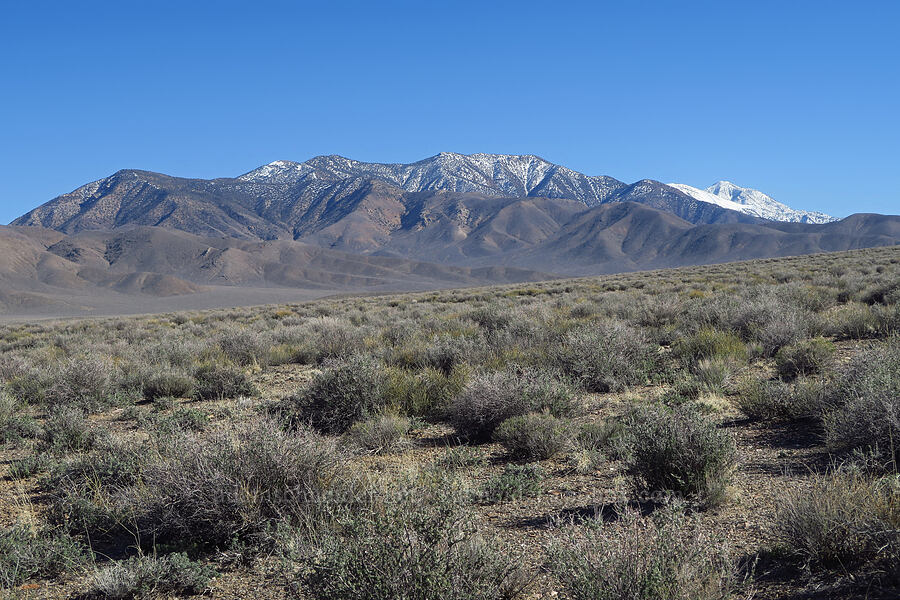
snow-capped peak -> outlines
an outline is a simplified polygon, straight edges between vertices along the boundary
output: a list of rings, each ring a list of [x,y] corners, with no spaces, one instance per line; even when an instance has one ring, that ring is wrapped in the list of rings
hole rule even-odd
[[[703,190],[684,184],[672,183],[668,185],[700,201],[709,203],[764,219],[788,222],[815,223],[825,223],[837,220],[833,217],[824,213],[798,210],[790,208],[758,190],[738,186],[731,182],[722,180]]]
[[[309,170],[304,164],[286,160],[276,160],[251,171],[238,177],[239,180],[257,183],[261,182],[270,183],[283,183],[284,179],[289,178],[293,179]]]

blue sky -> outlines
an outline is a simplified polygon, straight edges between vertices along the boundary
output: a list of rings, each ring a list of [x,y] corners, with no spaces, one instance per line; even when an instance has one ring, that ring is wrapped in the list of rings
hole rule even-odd
[[[704,187],[721,178],[761,190],[796,208],[823,210],[842,217],[854,212],[900,213],[900,34],[900,2],[476,2],[88,2],[5,2],[0,27],[0,222],[4,223],[59,194],[123,168],[138,168],[191,177],[234,176],[276,159],[304,160],[318,154],[339,154],[367,161],[410,162],[444,151],[536,154],[591,175],[606,174],[630,182],[646,177]]]

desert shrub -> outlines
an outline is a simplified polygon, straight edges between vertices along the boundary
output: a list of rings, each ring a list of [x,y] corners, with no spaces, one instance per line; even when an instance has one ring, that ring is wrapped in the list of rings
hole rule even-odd
[[[120,561],[99,569],[94,573],[92,582],[93,592],[105,598],[122,599],[158,597],[169,595],[193,595],[203,593],[216,573],[212,568],[190,560],[186,554],[175,553],[163,556],[139,556]]]
[[[38,531],[27,526],[17,525],[10,528],[0,528],[0,589],[9,590],[32,579],[54,577],[84,564],[86,559],[84,550],[75,540],[63,532],[51,530]]]
[[[864,304],[851,302],[836,308],[823,316],[824,322],[823,329],[826,334],[841,339],[865,339],[878,337],[882,334],[881,323],[875,310],[870,306]]]
[[[123,487],[137,483],[146,460],[146,449],[130,444],[107,439],[96,444],[95,448],[88,453],[78,455],[55,465],[50,474],[40,482],[44,491],[51,495],[65,488],[84,488],[92,486]]]
[[[505,467],[504,471],[485,481],[480,490],[479,499],[486,503],[493,503],[537,496],[543,491],[541,484],[545,474],[544,470],[537,465],[522,465],[510,464]]]
[[[352,444],[365,451],[377,454],[395,452],[403,449],[409,445],[409,441],[406,437],[411,428],[411,421],[406,417],[386,413],[377,415],[356,423],[348,430],[347,435]]]
[[[387,403],[385,392],[386,377],[382,365],[373,358],[362,355],[356,355],[346,359],[327,362],[324,370],[316,375],[306,388],[296,395],[283,399],[278,409],[284,419],[291,425],[307,423],[323,433],[338,434],[347,431],[354,423],[377,414],[385,408]]]
[[[304,363],[320,363],[329,359],[339,359],[348,358],[359,352],[359,349],[365,347],[365,329],[354,325],[345,319],[327,316],[323,316],[309,321],[292,332],[281,332],[281,342],[296,344],[299,348],[296,359]]]
[[[501,423],[494,433],[494,438],[502,444],[512,457],[528,460],[545,460],[562,453],[570,447],[574,433],[572,424],[567,420],[558,418],[546,413],[531,413],[509,418]]]
[[[99,429],[92,427],[80,410],[69,406],[65,406],[58,409],[45,421],[41,439],[43,446],[51,451],[58,452],[89,450],[103,435]]]
[[[133,493],[133,486],[139,481],[146,458],[146,448],[107,441],[98,444],[95,450],[55,464],[47,475],[40,480],[41,489],[49,499],[48,520],[90,543],[116,539],[120,536],[133,541],[137,526],[137,518],[146,508],[140,495]]]
[[[777,540],[792,554],[808,564],[818,567],[849,569],[873,561],[897,564],[900,559],[900,485],[895,476],[883,479],[870,479],[855,473],[834,472],[813,478],[810,487],[788,491],[781,501],[776,515],[775,532]]]
[[[33,419],[22,413],[22,406],[10,395],[0,389],[0,444],[15,441],[24,438],[35,438],[39,433],[39,428]]]
[[[582,424],[577,432],[574,443],[579,448],[587,450],[601,452],[615,459],[622,458],[627,443],[625,435],[626,431],[621,421],[615,420],[608,420],[601,423],[588,423]]]
[[[462,391],[468,376],[467,369],[456,367],[448,374],[433,368],[427,368],[412,372],[405,369],[391,368],[388,372],[385,392],[387,404],[396,411],[409,416],[422,418],[431,421],[436,421],[446,417],[447,408],[452,399]]]
[[[14,376],[7,382],[6,387],[8,394],[23,404],[30,405],[38,405],[44,402],[48,391],[54,383],[54,377],[50,370],[46,369],[28,368],[27,370]]]
[[[888,454],[892,451],[895,460],[900,459],[900,370],[900,346],[894,340],[882,346],[875,347],[859,353],[855,356],[826,396],[826,407],[823,418],[827,443],[832,450],[844,451],[856,449],[876,449]]]
[[[817,337],[780,348],[775,356],[776,369],[781,377],[785,379],[791,379],[799,375],[811,375],[821,373],[830,363],[835,351],[834,344],[825,338]]]
[[[193,377],[187,373],[178,370],[166,369],[156,369],[144,375],[141,385],[143,398],[150,401],[165,397],[182,398],[191,397],[195,382]]]
[[[203,435],[183,434],[172,439],[160,460],[145,467],[143,480],[152,496],[152,503],[144,519],[150,532],[175,544],[222,545],[234,539],[261,539],[269,528],[278,521],[289,523],[304,519],[316,510],[336,465],[337,458],[333,445],[313,432],[303,429],[290,433],[283,432],[272,422],[262,420],[217,430]]]
[[[468,446],[449,447],[446,452],[433,463],[436,468],[452,471],[482,467],[488,463],[487,457],[479,448],[475,448]]]
[[[777,294],[766,291],[754,295],[731,307],[731,313],[725,319],[724,324],[740,332],[745,340],[757,343],[765,356],[772,356],[783,346],[796,342],[808,336],[808,314],[795,305],[788,302],[786,298],[780,298]]]
[[[54,375],[53,383],[45,393],[44,400],[54,411],[59,407],[68,407],[90,412],[96,411],[109,406],[115,401],[116,383],[114,377],[115,369],[112,364],[104,360],[85,356],[71,358],[62,363]]]
[[[195,400],[219,400],[241,396],[250,396],[255,394],[256,390],[242,370],[230,366],[207,363],[197,368],[194,377],[196,382],[192,393]]]
[[[260,332],[245,328],[239,329],[229,329],[218,337],[217,341],[225,357],[239,366],[247,366],[255,364],[266,364],[272,342],[269,337]]]
[[[659,399],[665,404],[669,406],[677,406],[697,399],[702,395],[704,391],[708,391],[703,383],[696,376],[689,372],[681,372],[674,381],[671,388],[666,390]]]
[[[654,368],[655,354],[642,332],[619,323],[611,322],[581,328],[568,333],[560,344],[551,351],[551,359],[563,373],[571,377],[590,392],[604,392],[615,391],[646,382]]]
[[[43,453],[34,453],[10,462],[8,473],[8,477],[12,480],[26,479],[45,472],[50,468],[52,461],[49,456]]]
[[[693,376],[699,385],[701,391],[714,392],[722,392],[728,387],[731,381],[732,373],[732,367],[730,362],[722,358],[712,358],[698,360],[692,367],[692,372]]]
[[[546,410],[557,416],[571,415],[579,409],[579,401],[570,388],[551,374],[538,370],[509,368],[505,371],[480,374],[472,378],[460,394],[450,403],[449,419],[459,434],[478,441],[487,441],[502,422],[512,417]]]
[[[573,600],[724,600],[733,596],[739,584],[735,566],[730,558],[724,540],[704,532],[697,521],[668,508],[650,518],[641,518],[636,511],[628,510],[615,522],[605,523],[601,520],[573,531],[562,533],[547,549],[547,566],[565,586]]]
[[[423,349],[420,355],[413,359],[411,366],[430,367],[438,370],[449,375],[453,370],[461,365],[480,363],[485,354],[485,342],[475,337],[467,336],[442,335],[437,337]]]
[[[751,419],[762,420],[793,420],[819,416],[821,409],[821,399],[824,393],[824,387],[821,381],[809,379],[799,379],[793,385],[779,381],[770,381],[759,379],[750,379],[743,383],[735,400],[738,409]]]
[[[678,339],[673,346],[673,355],[681,360],[686,366],[691,367],[697,362],[706,359],[714,359],[744,361],[747,357],[747,349],[745,344],[739,336],[732,332],[723,331],[707,326],[690,335]]]
[[[875,304],[896,304],[900,299],[900,278],[894,280],[878,284],[864,291],[861,298],[862,302],[870,305]]]
[[[145,427],[157,435],[171,435],[180,431],[201,432],[209,425],[209,416],[204,412],[195,408],[176,407],[168,414],[153,413],[139,419],[139,426]]]
[[[484,539],[458,494],[441,481],[430,485],[377,493],[379,500],[371,505],[335,511],[331,518],[332,526],[326,527],[311,539],[306,532],[285,541],[283,553],[290,570],[288,576],[299,583],[315,598],[374,600],[392,600],[398,598],[413,600],[498,600],[516,598],[524,586],[524,579],[518,566],[518,559],[492,539]]]
[[[652,406],[638,409],[629,416],[628,431],[630,445],[627,460],[628,472],[641,484],[651,491],[670,491],[698,501],[705,505],[715,505],[723,500],[736,462],[736,450],[732,439],[727,433],[718,429],[689,405],[672,409],[664,406]]]

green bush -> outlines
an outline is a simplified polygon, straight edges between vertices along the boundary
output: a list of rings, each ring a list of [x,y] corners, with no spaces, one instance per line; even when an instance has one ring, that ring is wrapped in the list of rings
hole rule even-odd
[[[824,371],[830,363],[835,351],[834,344],[825,338],[818,337],[787,346],[781,348],[775,355],[776,368],[780,376],[785,379],[791,379],[801,375],[805,376],[818,374]]]
[[[664,406],[654,406],[638,409],[629,417],[628,432],[630,444],[627,460],[628,471],[637,481],[651,491],[665,491],[677,493],[708,506],[720,503],[724,498],[736,460],[736,452],[733,440],[727,433],[718,429],[689,405],[671,409]]]
[[[185,553],[176,553],[159,557],[155,556],[139,556],[111,564],[96,571],[93,577],[93,592],[105,598],[119,599],[146,598],[174,595],[193,595],[203,593],[216,573],[212,568],[190,560]]]
[[[439,369],[427,368],[416,371],[394,368],[388,370],[385,392],[387,404],[396,411],[406,415],[436,421],[446,417],[448,405],[461,392],[465,384],[468,374],[466,369],[457,366],[448,375]]]
[[[541,484],[545,474],[544,470],[536,465],[520,465],[510,464],[505,467],[504,471],[488,480],[482,485],[479,496],[482,502],[491,503],[513,500],[540,495],[542,488]]]
[[[702,359],[696,362],[692,368],[693,375],[702,390],[713,393],[723,393],[730,383],[732,374],[732,366],[727,360],[720,358],[712,358],[710,359]]]
[[[266,364],[272,344],[272,340],[260,332],[244,328],[242,329],[231,329],[220,335],[217,341],[225,357],[239,366],[247,366],[257,364]]]
[[[502,444],[513,458],[529,460],[543,460],[551,458],[564,452],[571,447],[573,435],[573,425],[568,421],[546,413],[531,413],[525,415],[512,417],[502,422],[494,433],[494,438]]]
[[[403,449],[409,445],[409,441],[406,437],[411,428],[411,421],[406,417],[390,414],[381,414],[356,423],[346,432],[352,444],[363,450],[375,454],[395,452]]]
[[[628,510],[614,523],[605,523],[601,520],[574,531],[561,533],[549,546],[547,552],[547,567],[563,584],[573,600],[724,600],[732,597],[737,590],[739,581],[724,540],[703,531],[697,522],[669,508],[651,518],[642,518],[634,511]]]
[[[672,349],[673,355],[678,358],[689,367],[693,366],[696,362],[705,359],[716,359],[740,361],[745,361],[748,355],[746,345],[738,335],[732,332],[723,331],[710,327],[703,327],[697,332],[677,340]]]
[[[615,420],[608,420],[602,423],[586,423],[581,425],[575,439],[575,446],[584,450],[600,452],[614,459],[619,459],[623,457],[626,451],[626,430],[621,421]]]
[[[338,434],[346,432],[354,423],[376,415],[385,409],[387,402],[385,391],[386,378],[382,365],[370,356],[355,355],[347,359],[327,362],[325,370],[317,374],[306,388],[298,394],[285,399],[280,404],[278,410],[290,425],[307,423],[323,433]]]
[[[91,543],[111,540],[123,536],[133,542],[137,518],[146,508],[141,495],[132,493],[141,476],[147,458],[146,449],[127,444],[114,443],[107,440],[90,452],[53,465],[49,474],[40,480],[41,489],[49,499],[48,520]]]
[[[655,367],[655,353],[642,332],[619,323],[611,322],[581,328],[568,333],[560,344],[551,351],[551,359],[565,375],[570,376],[589,392],[603,392],[618,391],[627,387],[644,383],[648,380]]]
[[[896,565],[900,559],[900,483],[895,476],[879,480],[868,479],[858,474],[837,472],[812,478],[811,486],[788,491],[782,498],[776,516],[776,538],[789,552],[811,566],[848,570],[866,563],[877,562]]]
[[[0,589],[9,590],[30,580],[41,578],[55,577],[84,564],[86,559],[84,550],[74,539],[62,532],[50,530],[37,531],[25,526],[17,526],[9,528],[0,528]]]
[[[161,369],[150,372],[144,376],[141,387],[144,399],[151,401],[164,397],[185,398],[192,396],[195,381],[193,377],[186,373],[175,370]]]
[[[565,416],[573,414],[579,410],[579,400],[568,386],[550,374],[532,369],[522,369],[510,368],[505,371],[480,374],[472,378],[461,393],[452,402],[449,408],[450,421],[460,435],[476,441],[488,441],[502,421],[531,412],[547,411],[556,416]]]
[[[202,365],[196,370],[194,378],[196,382],[193,391],[193,399],[202,401],[220,400],[242,396],[251,396],[256,394],[256,390],[242,370],[228,366],[207,363]]]

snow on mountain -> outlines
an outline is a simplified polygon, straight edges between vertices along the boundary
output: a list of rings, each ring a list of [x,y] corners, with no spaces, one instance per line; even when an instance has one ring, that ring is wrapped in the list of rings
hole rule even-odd
[[[554,164],[534,155],[464,154],[443,152],[410,164],[361,162],[336,155],[318,156],[301,163],[283,160],[272,162],[239,177],[239,181],[298,191],[311,185],[313,190],[344,180],[363,178],[377,178],[406,191],[417,192],[439,190],[502,197],[546,197],[578,200],[590,207],[623,199],[649,201],[622,182],[608,176],[588,176],[563,166]],[[810,223],[826,223],[837,219],[823,213],[795,210],[754,189],[739,187],[727,181],[720,181],[705,190],[673,182],[669,187],[695,200],[754,217],[778,221]],[[679,214],[683,200],[670,197],[653,204]]]
[[[672,183],[668,185],[700,201],[709,203],[757,217],[776,221],[808,223],[825,223],[838,220],[832,216],[819,212],[796,210],[776,201],[769,196],[757,190],[749,188],[743,188],[728,181],[720,181],[704,190],[683,184]]]
[[[332,181],[357,177],[374,177],[411,192],[439,190],[503,197],[539,196],[580,200],[593,207],[608,200],[627,185],[611,177],[603,176],[591,177],[532,155],[464,154],[443,152],[432,157],[409,164],[366,163],[334,155],[315,157],[303,163],[287,161],[275,161],[239,177],[241,181],[259,183],[298,184],[311,175],[321,180]]]

